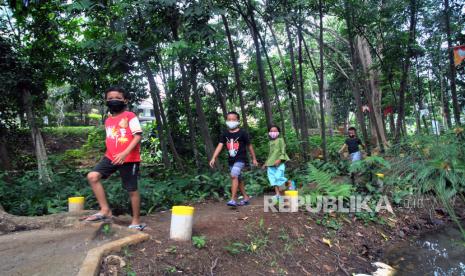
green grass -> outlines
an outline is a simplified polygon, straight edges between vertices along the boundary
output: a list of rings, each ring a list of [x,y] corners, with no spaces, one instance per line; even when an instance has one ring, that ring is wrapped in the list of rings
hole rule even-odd
[[[96,128],[97,127],[91,126],[65,126],[61,127],[46,127],[42,128],[42,132],[47,135],[53,135],[62,137],[63,136],[82,136],[87,137],[88,134]]]

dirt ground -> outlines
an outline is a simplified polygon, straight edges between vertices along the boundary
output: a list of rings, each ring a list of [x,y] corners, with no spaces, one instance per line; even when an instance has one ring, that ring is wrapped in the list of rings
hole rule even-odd
[[[5,235],[0,235],[0,275],[18,276],[21,275],[42,275],[46,276],[57,275],[76,275],[88,251],[91,249],[133,233],[125,230],[115,229],[111,229],[107,231],[102,231],[102,225],[91,225],[82,223],[71,227],[51,228],[30,231],[16,232]]]
[[[340,214],[325,215],[306,212],[290,213],[272,213],[263,211],[263,197],[252,199],[252,204],[235,210],[229,208],[222,202],[208,202],[196,205],[193,236],[205,236],[206,245],[202,248],[196,248],[192,242],[177,242],[169,240],[170,212],[163,212],[142,218],[148,226],[145,232],[152,236],[150,240],[124,250],[119,255],[125,259],[127,266],[121,270],[122,274],[130,274],[134,272],[138,275],[246,275],[350,275],[354,273],[370,273],[374,270],[371,263],[382,260],[384,249],[395,244],[415,237],[421,233],[437,229],[450,223],[442,210],[433,210],[432,214],[426,208],[412,209],[399,208],[394,210],[395,216],[388,213],[382,215],[383,220],[376,223],[367,220]],[[111,275],[104,263],[100,275]],[[459,216],[465,217],[463,213]]]

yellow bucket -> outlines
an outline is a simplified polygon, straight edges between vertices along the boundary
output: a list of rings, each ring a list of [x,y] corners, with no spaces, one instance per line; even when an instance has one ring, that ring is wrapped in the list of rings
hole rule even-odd
[[[181,241],[191,241],[192,234],[194,207],[188,206],[173,206],[172,209],[171,221],[170,230],[170,239]]]
[[[85,200],[85,198],[83,197],[70,197],[69,199],[68,197],[68,202],[71,203],[84,204]]]
[[[292,212],[298,212],[299,207],[298,192],[299,191],[293,190],[287,190],[289,191],[285,191],[285,197],[288,197],[288,202],[289,211]]]
[[[294,190],[287,190],[289,191],[285,191],[285,196],[293,197],[297,197],[298,195],[298,191]]]
[[[84,210],[85,198],[83,197],[71,197],[69,198],[68,199],[68,208],[69,212],[75,212],[82,211]]]
[[[194,207],[188,206],[173,206],[172,210],[172,214],[175,215],[185,215],[192,216],[194,212]]]

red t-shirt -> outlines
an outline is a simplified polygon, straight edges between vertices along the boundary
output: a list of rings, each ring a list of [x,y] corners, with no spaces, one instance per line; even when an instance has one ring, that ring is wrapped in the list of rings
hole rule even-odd
[[[115,155],[124,151],[128,146],[134,137],[134,134],[138,133],[142,133],[142,131],[138,118],[133,112],[125,111],[115,116],[110,115],[105,121],[106,137],[106,151],[105,156],[113,161]],[[131,152],[127,156],[124,161],[125,163],[130,162],[140,162],[140,144],[137,144]]]

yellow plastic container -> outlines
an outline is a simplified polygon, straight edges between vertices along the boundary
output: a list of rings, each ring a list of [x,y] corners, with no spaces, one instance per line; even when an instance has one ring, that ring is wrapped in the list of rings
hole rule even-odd
[[[298,204],[298,191],[294,190],[289,190],[284,192],[284,194],[288,202],[290,212],[298,212],[299,207]]]
[[[181,241],[191,241],[193,223],[194,207],[188,206],[173,206],[172,211],[170,231],[170,239]]]
[[[85,198],[83,197],[71,197],[69,198],[68,199],[68,211],[71,212],[77,212],[82,211],[84,210]]]
[[[384,177],[384,174],[382,173],[376,173],[376,176],[381,179],[385,178]]]
[[[298,191],[294,190],[287,190],[289,191],[285,191],[285,196],[294,197],[298,197]]]
[[[377,177],[377,184],[380,190],[383,188],[384,184],[384,176],[386,176],[382,173],[377,173],[375,174]]]

